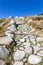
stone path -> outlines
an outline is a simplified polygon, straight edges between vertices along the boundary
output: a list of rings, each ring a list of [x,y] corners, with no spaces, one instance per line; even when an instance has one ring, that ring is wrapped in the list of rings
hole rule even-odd
[[[43,65],[43,46],[40,44],[43,43],[43,37],[40,37],[35,35],[31,35],[31,34],[35,34],[36,32],[35,29],[32,28],[31,26],[28,25],[28,24],[23,24],[21,23],[21,25],[18,25],[17,29],[15,29],[15,27],[14,28],[9,28],[9,30],[7,29],[7,31],[6,31],[7,32],[7,31],[10,31],[7,33],[7,37],[3,37],[2,38],[0,37],[0,44],[4,44],[4,46],[5,46],[4,49],[3,46],[2,47],[0,46],[0,56],[2,56],[3,55],[3,57],[9,57],[7,58],[8,60],[5,59],[5,62],[0,60],[0,64],[2,62],[3,64],[0,65],[8,65],[9,64],[9,65],[41,65],[41,64]],[[13,34],[13,36],[11,36],[12,35],[12,33],[11,33],[13,31],[13,32],[17,32],[18,33],[31,33],[30,35],[17,35],[16,34],[15,35]],[[9,44],[8,47],[5,46],[5,44]],[[12,27],[12,25],[14,26],[16,25],[12,24],[11,27]],[[14,20],[13,23],[15,22]],[[3,54],[5,54],[5,56]],[[13,40],[13,39],[15,39]],[[6,42],[4,43],[4,42]],[[2,51],[4,51],[2,52]],[[1,54],[2,53],[2,55]],[[30,20],[31,21],[31,20]],[[16,21],[17,22],[17,21]],[[15,40],[15,41],[14,41]],[[13,42],[12,41],[13,41]],[[12,42],[12,43],[11,42]],[[17,43],[17,44],[16,44]],[[16,45],[15,44],[16,44]],[[5,48],[6,47],[6,48]],[[9,50],[9,51],[8,50]],[[5,53],[6,53],[6,54]],[[10,54],[10,55],[9,55]],[[8,56],[7,56],[8,55]]]

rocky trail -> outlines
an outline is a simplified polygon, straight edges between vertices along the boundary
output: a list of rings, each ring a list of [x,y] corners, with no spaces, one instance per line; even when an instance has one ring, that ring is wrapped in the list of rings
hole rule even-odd
[[[43,32],[43,29],[40,30],[40,27],[43,27],[43,26],[41,26],[39,19],[39,17],[41,21],[42,20],[42,16],[40,17],[41,16],[37,17],[39,16],[35,17],[37,16],[33,17],[35,16],[31,17],[24,17],[26,18],[22,17],[16,17],[14,18],[10,16],[8,19],[3,20],[1,20],[5,22],[3,23],[4,22],[1,23],[0,21],[0,65],[43,65],[43,33],[38,32],[41,31]],[[38,24],[37,22],[37,25],[40,25],[36,27],[37,26],[35,26],[37,21],[40,23]],[[6,25],[5,23],[6,21]]]

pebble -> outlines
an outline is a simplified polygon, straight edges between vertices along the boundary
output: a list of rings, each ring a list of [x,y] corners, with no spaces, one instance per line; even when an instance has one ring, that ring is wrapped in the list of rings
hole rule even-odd
[[[26,54],[30,54],[28,55],[32,54],[32,48],[30,47],[29,47],[25,48],[25,50]]]
[[[24,48],[22,47],[18,48],[21,50],[24,50]]]
[[[30,43],[29,42],[25,42],[22,44],[26,47],[29,47],[30,45]]]
[[[19,42],[25,42],[25,39],[23,38],[19,40],[21,41]]]
[[[24,60],[23,58],[23,62],[26,63],[27,61],[26,57]]]

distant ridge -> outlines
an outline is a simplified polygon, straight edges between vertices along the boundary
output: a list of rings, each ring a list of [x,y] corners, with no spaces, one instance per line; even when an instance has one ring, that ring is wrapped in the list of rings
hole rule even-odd
[[[43,13],[39,14],[37,15],[43,15]]]

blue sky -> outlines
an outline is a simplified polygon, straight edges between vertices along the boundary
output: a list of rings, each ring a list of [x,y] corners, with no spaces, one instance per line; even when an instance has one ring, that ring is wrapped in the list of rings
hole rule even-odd
[[[0,17],[4,17],[15,16],[25,16],[38,14],[43,13],[43,0],[0,0]]]

